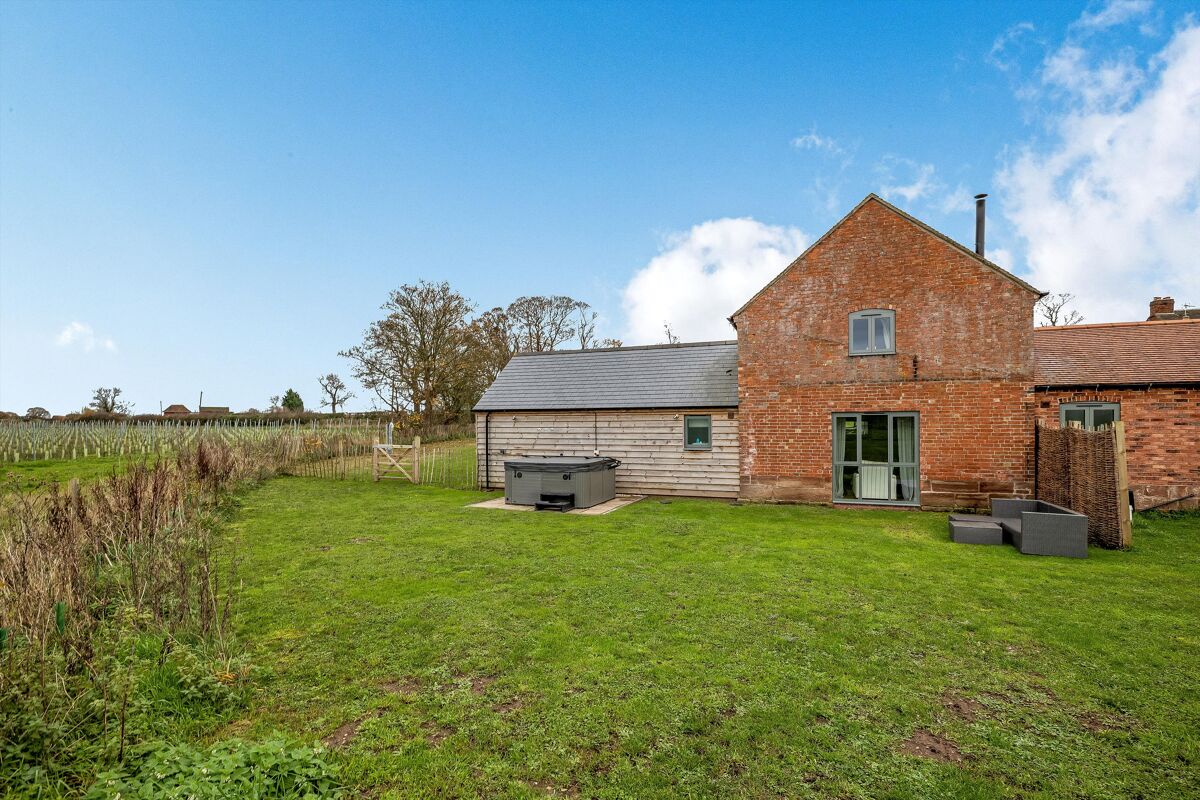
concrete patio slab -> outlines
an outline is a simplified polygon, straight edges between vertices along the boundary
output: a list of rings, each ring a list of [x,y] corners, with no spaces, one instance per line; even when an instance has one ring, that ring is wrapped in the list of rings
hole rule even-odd
[[[565,514],[594,516],[607,514],[618,509],[632,504],[644,498],[640,495],[624,495],[585,509],[575,509],[565,512]],[[494,509],[513,511],[534,511],[534,506],[508,504],[502,496],[470,505],[467,507]]]

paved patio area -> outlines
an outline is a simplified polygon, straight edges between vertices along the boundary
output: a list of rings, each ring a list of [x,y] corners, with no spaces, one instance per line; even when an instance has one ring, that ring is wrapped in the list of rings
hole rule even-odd
[[[603,515],[641,500],[645,496],[637,495],[623,495],[606,502],[584,509],[574,509],[564,513],[574,515]],[[507,504],[502,496],[473,504],[468,507],[505,510],[510,511],[535,511],[533,506]]]

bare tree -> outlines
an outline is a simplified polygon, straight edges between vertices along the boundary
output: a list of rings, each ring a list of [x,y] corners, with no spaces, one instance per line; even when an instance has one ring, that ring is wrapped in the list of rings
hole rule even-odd
[[[335,372],[317,378],[323,393],[323,398],[321,402],[321,407],[330,407],[331,413],[336,414],[339,406],[357,395],[348,391],[345,383]]]
[[[1048,294],[1038,300],[1035,308],[1040,326],[1064,326],[1082,323],[1085,317],[1076,310],[1068,307],[1075,300],[1074,295],[1069,293],[1059,293],[1057,294]]]
[[[566,296],[525,296],[519,298],[509,305],[506,310],[516,341],[518,350],[530,352],[552,351],[560,345],[576,336],[575,313],[589,308],[588,304]]]
[[[272,412],[276,412],[280,410],[281,395],[272,395],[269,400],[269,410]]]
[[[579,342],[580,349],[587,350],[598,346],[595,332],[595,323],[598,313],[590,310],[587,304],[581,302],[577,309],[578,315],[576,326],[576,336]]]
[[[339,353],[353,362],[352,374],[366,388],[374,393],[383,406],[394,413],[411,411],[426,418],[436,410],[466,365],[466,317],[473,309],[472,304],[445,282],[433,283],[422,281],[414,285],[405,285],[393,292],[381,309],[388,313],[383,319],[372,323],[365,332],[362,343]]]
[[[46,408],[34,406],[28,409],[25,415],[25,420],[47,420],[51,418],[50,412]]]
[[[590,310],[587,304],[581,301],[579,306],[576,327],[576,336],[579,342],[580,348],[584,350],[606,348],[621,347],[623,343],[619,339],[611,338],[598,338],[595,332],[595,322],[598,316],[596,312]]]
[[[118,399],[122,392],[120,388],[115,387],[109,388],[101,387],[94,390],[92,400],[88,407],[100,413],[119,414],[129,414],[132,410],[132,405]]]
[[[678,336],[673,331],[669,322],[664,322],[663,328],[667,344],[676,344],[680,341]]]

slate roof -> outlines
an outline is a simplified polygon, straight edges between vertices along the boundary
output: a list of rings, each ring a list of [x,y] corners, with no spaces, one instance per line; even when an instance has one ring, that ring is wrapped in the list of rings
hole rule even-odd
[[[592,410],[609,409],[737,407],[737,341],[710,342],[518,354],[514,356],[474,407],[476,411]]]
[[[1200,319],[1135,322],[1034,328],[1035,384],[1046,386],[1133,385],[1200,382]]]

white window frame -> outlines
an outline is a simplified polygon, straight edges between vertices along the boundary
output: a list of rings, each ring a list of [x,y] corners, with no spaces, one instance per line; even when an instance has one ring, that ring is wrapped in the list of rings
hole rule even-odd
[[[848,322],[848,351],[851,356],[870,355],[881,355],[896,354],[896,334],[895,311],[890,309],[863,309],[850,314]],[[890,346],[886,348],[876,347],[874,320],[881,317],[888,319],[891,331],[891,339]],[[867,349],[855,350],[853,331],[855,321],[861,319],[868,320],[867,331],[868,335]]]

